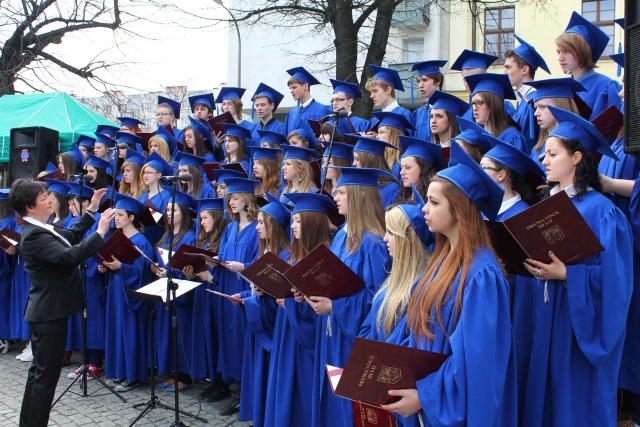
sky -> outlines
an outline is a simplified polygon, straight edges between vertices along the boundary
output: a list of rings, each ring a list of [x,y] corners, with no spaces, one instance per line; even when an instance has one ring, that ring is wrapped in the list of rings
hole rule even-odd
[[[93,88],[81,78],[60,72],[57,66],[51,65],[37,72],[40,78],[46,81],[49,87],[43,86],[30,76],[30,81],[47,92],[58,90],[81,96],[97,96],[105,90],[121,90],[128,94],[162,90],[167,86],[187,85],[189,90],[216,88],[227,82],[228,30],[226,23],[211,27],[211,22],[164,8],[158,9],[143,5],[132,5],[129,0],[120,0],[124,3],[122,10],[126,12],[127,8],[145,19],[135,20],[129,15],[123,15],[123,30],[98,29],[66,35],[59,45],[50,45],[45,51],[75,66],[81,66],[93,61],[107,61],[119,64],[111,68],[98,73],[109,85],[95,84]],[[192,13],[202,16],[225,18],[228,14],[211,0],[196,3],[188,0],[173,0],[178,7],[191,7],[195,4],[203,4],[202,9],[195,9]],[[16,88],[27,93],[34,92],[25,85],[18,84]]]

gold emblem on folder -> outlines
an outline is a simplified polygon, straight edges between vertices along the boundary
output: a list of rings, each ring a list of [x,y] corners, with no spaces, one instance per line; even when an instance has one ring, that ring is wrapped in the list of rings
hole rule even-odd
[[[561,241],[565,238],[565,236],[563,232],[558,225],[556,225],[542,232],[542,233],[546,240],[549,244],[553,244],[557,243]]]
[[[383,366],[379,374],[377,381],[390,384],[394,384],[398,382],[402,378],[402,374],[400,369],[392,367]]]
[[[378,423],[378,419],[377,415],[375,411],[369,408],[367,408],[366,411],[366,415],[367,421],[371,424],[376,424]]]

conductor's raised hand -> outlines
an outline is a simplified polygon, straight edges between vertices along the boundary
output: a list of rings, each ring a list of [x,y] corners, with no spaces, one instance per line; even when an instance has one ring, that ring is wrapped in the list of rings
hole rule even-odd
[[[106,194],[107,190],[107,188],[103,188],[95,191],[94,192],[88,209],[95,212],[99,209],[101,200],[104,195]]]
[[[103,237],[106,235],[110,228],[111,222],[115,216],[116,210],[111,208],[109,208],[102,213],[99,221],[98,226],[96,231]]]

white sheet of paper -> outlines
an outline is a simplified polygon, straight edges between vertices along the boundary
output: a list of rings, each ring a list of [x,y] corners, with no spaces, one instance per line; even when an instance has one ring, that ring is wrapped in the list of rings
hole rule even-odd
[[[166,302],[166,296],[167,278],[161,278],[137,290],[136,292],[149,295],[153,295],[161,297],[163,302]],[[182,295],[201,285],[201,282],[197,282],[181,279],[174,279],[174,282],[178,284],[178,288],[176,291],[176,298],[178,298]]]

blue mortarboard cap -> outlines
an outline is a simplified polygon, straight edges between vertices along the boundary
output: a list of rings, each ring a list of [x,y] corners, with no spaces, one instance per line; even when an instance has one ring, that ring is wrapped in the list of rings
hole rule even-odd
[[[496,145],[499,140],[486,132],[481,126],[474,122],[458,117],[458,121],[461,133],[453,138],[456,139],[460,139],[470,144],[482,146],[483,152],[488,151]]]
[[[621,27],[623,29],[625,29],[625,17],[621,18],[614,19],[614,23],[615,23]]]
[[[575,33],[580,35],[585,39],[591,50],[593,63],[597,62],[606,48],[610,38],[605,32],[582,16],[578,13],[574,11],[567,27],[564,33]]]
[[[206,162],[206,158],[197,156],[183,152],[178,152],[174,158],[179,162],[179,166],[183,166],[188,165],[198,167]]]
[[[370,64],[370,67],[373,73],[372,78],[375,78],[383,80],[389,84],[395,89],[400,91],[404,91],[404,87],[400,76],[397,70],[392,69]]]
[[[239,171],[227,169],[216,169],[212,172],[214,172],[214,180],[216,184],[225,183],[225,180],[231,178],[246,178],[245,174]]]
[[[536,50],[533,46],[517,35],[514,36],[518,41],[521,44],[512,51],[525,60],[530,66],[533,70],[537,70],[538,67],[542,69],[549,74],[551,74],[547,65],[543,58]]]
[[[493,93],[504,99],[511,99],[515,101],[516,97],[509,79],[508,75],[496,73],[482,73],[480,74],[476,74],[465,77],[473,96],[474,95],[479,92],[488,92]]]
[[[162,126],[158,126],[157,131],[156,129],[155,135],[163,138],[167,143],[170,149],[170,153],[174,153],[174,152],[178,146],[183,144],[177,139],[169,132]]]
[[[441,72],[440,68],[444,66],[448,61],[446,60],[430,60],[426,61],[420,62],[413,64],[411,71],[416,71],[418,76],[429,74],[433,74]]]
[[[161,104],[166,103],[164,104],[170,105],[169,106],[173,112],[176,119],[179,119],[180,117],[181,103],[172,99],[162,96],[158,96],[158,105]]]
[[[463,51],[452,65],[450,69],[460,71],[476,68],[487,69],[499,58],[496,56],[465,49]]]
[[[317,140],[315,136],[312,132],[310,127],[308,126],[305,126],[298,128],[291,131],[290,134],[292,133],[296,133],[301,136],[304,140],[308,142],[309,146],[309,148],[315,148],[317,145]]]
[[[188,118],[190,122],[190,126],[194,131],[199,133],[205,141],[206,140],[211,140],[211,133],[210,128],[207,128],[203,123],[196,119],[190,116]]]
[[[210,198],[208,199],[200,199],[196,200],[197,204],[197,209],[199,213],[205,210],[212,210],[225,211],[225,198]]]
[[[469,109],[469,103],[464,101],[456,96],[448,93],[437,90],[436,89],[429,99],[429,103],[432,108],[441,109],[445,110],[457,116],[463,116]]]
[[[490,150],[483,156],[492,159],[505,165],[514,171],[523,178],[529,173],[543,177],[544,177],[544,173],[538,164],[529,156],[516,147],[502,141],[500,141]]]
[[[67,195],[72,195],[76,196],[81,195],[81,197],[89,199],[94,195],[94,190],[86,185],[82,185],[82,195],[80,192],[80,186],[78,180],[71,182],[66,182],[69,188],[69,191]]]
[[[54,172],[58,170],[58,167],[55,165],[50,161],[48,161],[47,166],[45,170],[46,173],[49,174]]]
[[[537,90],[530,92],[529,97],[530,101],[535,101],[546,98],[561,98],[574,99],[574,93],[586,90],[583,85],[575,79],[568,77],[558,78],[532,81],[525,83]]]
[[[116,135],[116,141],[119,143],[125,143],[129,145],[130,147],[134,147],[141,142],[141,137],[138,136],[127,132],[117,132]]]
[[[397,206],[403,213],[408,220],[411,227],[415,232],[424,246],[427,247],[434,242],[434,235],[429,230],[425,220],[424,215],[421,210],[422,206],[406,204],[401,204]]]
[[[112,165],[107,161],[103,159],[93,155],[89,155],[89,159],[87,161],[86,166],[91,166],[99,168],[104,169],[106,173],[111,173],[112,169]]]
[[[303,67],[295,67],[288,70],[287,69],[287,73],[292,77],[302,81],[306,83],[310,86],[312,86],[320,83],[316,78]]]
[[[78,168],[81,169],[85,163],[84,155],[83,154],[79,149],[77,145],[73,144],[70,146],[70,150],[67,153],[72,156],[75,160]]]
[[[594,124],[569,111],[551,106],[547,106],[558,123],[557,127],[549,133],[549,137],[554,136],[569,140],[578,141],[587,151],[593,155],[597,151],[618,161],[618,158],[597,129]]]
[[[405,136],[400,136],[399,138],[402,148],[403,153],[402,158],[409,156],[420,157],[436,169],[442,168],[443,162],[442,147],[438,144],[431,143],[417,138]]]
[[[342,92],[354,98],[362,98],[362,94],[359,85],[355,83],[342,81],[331,79],[329,79],[332,85],[333,89],[333,93]]]
[[[227,194],[240,193],[246,193],[255,194],[255,187],[260,184],[260,181],[244,178],[228,177],[230,178],[225,178],[224,182],[227,186]]]
[[[228,136],[232,136],[236,137],[241,138],[246,142],[251,139],[251,132],[246,128],[242,126],[236,124],[224,123],[225,133]]]
[[[417,206],[421,209],[423,208],[426,203],[425,202],[420,194],[416,188],[412,183],[410,183],[410,187],[411,187],[414,198],[416,202],[416,206]]]
[[[267,85],[263,83],[260,83],[253,96],[251,100],[253,101],[256,97],[261,96],[267,97],[269,99],[274,103],[274,113],[277,108],[283,99],[284,95],[276,90]]]
[[[170,176],[174,174],[174,171],[170,164],[156,152],[152,152],[145,160],[144,164],[155,169],[160,172],[164,176]]]
[[[195,199],[191,196],[181,191],[176,190],[176,192],[175,203],[178,204],[182,205],[190,209],[193,204]],[[167,205],[171,205],[171,199],[169,199],[167,203]]]
[[[266,213],[272,217],[286,230],[289,226],[291,222],[291,211],[276,197],[265,191],[265,196],[268,202],[268,203],[259,210]]]
[[[303,192],[299,192],[295,193],[286,193],[284,196],[293,203],[294,207],[291,214],[295,214],[301,212],[315,212],[326,213],[329,208],[336,208],[335,203],[326,195],[321,193]]]
[[[221,103],[224,101],[231,99],[241,99],[246,90],[247,89],[235,87],[222,87],[219,92],[215,100],[216,103]]]
[[[96,127],[96,131],[95,132],[100,134],[107,135],[115,135],[120,129],[120,127],[112,125],[109,125],[101,124]]]
[[[372,114],[379,120],[378,127],[385,126],[394,127],[403,131],[407,134],[409,133],[409,130],[415,130],[415,128],[407,118],[403,115],[398,113],[378,111]]]
[[[346,143],[334,142],[332,146],[331,155],[336,158],[340,158],[348,160],[350,164],[353,162],[353,154],[354,146]],[[328,145],[323,154],[326,158],[329,154],[329,147]]]
[[[116,119],[120,121],[121,126],[134,127],[139,127],[139,125],[145,125],[143,124],[145,123],[138,119],[130,117],[126,117],[122,116],[124,117],[116,117]]]
[[[395,179],[395,176],[385,171],[379,169],[373,168],[340,167],[332,166],[328,167],[338,169],[342,172],[338,180],[337,186],[349,185],[378,186],[378,176],[384,176]]]
[[[188,98],[192,114],[194,111],[196,104],[202,104],[213,110],[215,109],[215,103],[213,93],[207,93],[205,94],[194,95],[189,97]]]
[[[116,193],[115,198],[115,209],[123,209],[127,211],[131,212],[135,214],[139,214],[145,210],[146,206],[136,199],[125,195],[124,194]]]
[[[95,147],[95,143],[100,143],[105,145],[109,147],[114,147],[115,145],[115,140],[104,134],[97,132],[95,132],[96,138],[94,145]]]
[[[268,148],[257,146],[250,146],[250,150],[252,154],[252,160],[258,160],[263,159],[278,160],[278,154],[282,154],[283,150],[278,149],[274,148]]]
[[[70,190],[70,186],[65,182],[54,179],[49,178],[45,178],[45,182],[49,184],[47,190],[49,192],[53,191],[58,193],[65,197],[66,197]]]
[[[10,189],[0,189],[0,200],[8,200],[9,195],[10,191]]]
[[[386,148],[398,150],[398,148],[393,145],[381,140],[376,139],[357,134],[347,134],[348,136],[353,138],[357,138],[357,142],[353,148],[354,151],[358,151],[370,153],[381,156],[385,156],[384,155]]]
[[[437,173],[438,176],[448,180],[458,187],[480,210],[489,220],[494,221],[500,209],[504,193],[504,191],[465,151],[461,146],[454,144],[451,147],[451,155],[449,163],[449,167]]]
[[[300,147],[289,145],[283,145],[282,148],[284,152],[284,159],[293,159],[305,161],[309,162],[316,158],[316,151],[312,149],[308,148]]]
[[[287,144],[287,137],[283,134],[278,132],[263,130],[258,130],[257,132],[261,138],[259,142],[276,143],[282,145]]]
[[[93,138],[89,136],[83,135],[82,135],[76,140],[76,145],[94,148],[95,143],[97,138]]]
[[[623,68],[624,68],[624,53],[617,53],[619,54],[615,54],[609,55],[610,59],[611,59],[618,65]]]
[[[132,162],[136,164],[140,167],[144,164],[146,159],[143,155],[136,151],[128,148],[125,157],[125,161]]]

